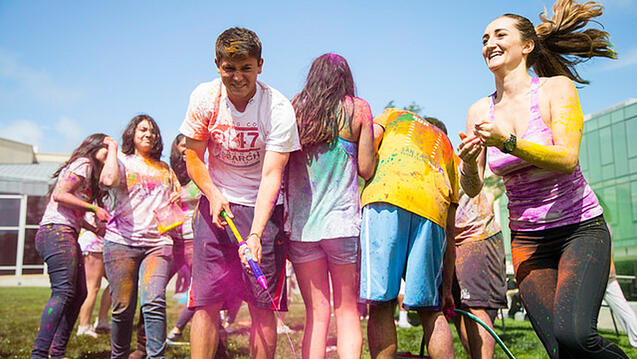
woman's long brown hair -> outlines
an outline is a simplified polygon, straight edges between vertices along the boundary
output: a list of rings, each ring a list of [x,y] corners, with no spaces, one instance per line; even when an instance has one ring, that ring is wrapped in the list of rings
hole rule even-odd
[[[575,67],[580,63],[595,57],[603,57],[616,59],[617,55],[609,38],[609,33],[600,29],[592,28],[583,29],[591,22],[599,23],[594,19],[603,14],[603,6],[593,1],[578,4],[572,0],[557,0],[553,6],[553,16],[548,18],[545,10],[540,15],[542,23],[535,27],[527,18],[514,14],[505,14],[501,16],[516,19],[516,28],[520,31],[522,41],[534,40],[535,46],[533,50],[528,56],[527,64],[538,76],[547,77],[563,75],[578,83],[585,84],[589,83],[580,76]]]
[[[96,133],[87,137],[72,153],[69,159],[59,167],[51,177],[52,178],[56,179],[56,184],[50,189],[49,197],[53,190],[53,189],[57,183],[58,177],[63,170],[76,160],[83,157],[89,160],[92,168],[91,174],[91,178],[86,178],[89,184],[90,193],[88,202],[97,202],[98,206],[102,207],[104,198],[106,195],[106,191],[100,188],[99,182],[101,171],[103,167],[102,163],[96,159],[96,154],[101,148],[105,148],[104,139],[108,136],[102,133]]]
[[[303,147],[311,146],[317,144],[334,141],[338,136],[340,129],[347,125],[353,116],[354,106],[346,101],[347,97],[353,98],[355,94],[353,78],[348,63],[342,56],[328,53],[320,56],[313,61],[303,90],[291,101],[295,111],[299,129],[300,142]]]

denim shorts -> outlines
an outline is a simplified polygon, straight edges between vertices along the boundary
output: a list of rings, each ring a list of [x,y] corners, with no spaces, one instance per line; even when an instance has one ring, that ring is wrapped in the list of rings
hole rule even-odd
[[[300,264],[324,258],[330,263],[339,265],[352,264],[357,263],[359,247],[359,236],[355,237],[347,237],[341,238],[323,239],[319,241],[313,242],[290,241],[289,246],[288,259],[295,264]]]

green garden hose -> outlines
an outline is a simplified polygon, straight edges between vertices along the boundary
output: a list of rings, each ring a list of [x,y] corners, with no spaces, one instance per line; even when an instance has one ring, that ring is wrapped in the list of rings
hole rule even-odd
[[[487,330],[490,334],[502,348],[510,359],[516,359],[513,355],[502,341],[494,331],[486,324],[478,318],[472,314],[462,310],[458,309],[452,309],[453,312],[464,315],[470,318],[479,324]]]

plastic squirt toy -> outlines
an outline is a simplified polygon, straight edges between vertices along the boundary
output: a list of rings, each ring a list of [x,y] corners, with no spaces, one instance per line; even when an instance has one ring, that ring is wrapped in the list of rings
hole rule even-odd
[[[220,214],[227,222],[236,239],[238,242],[239,246],[247,260],[250,267],[257,281],[264,289],[270,300],[279,320],[283,323],[281,316],[273,299],[268,290],[268,285],[265,277],[248,247],[246,242],[242,238],[231,218],[230,218],[223,209]],[[295,349],[290,337],[289,333],[285,332],[292,351],[293,357],[297,359]]]
[[[255,259],[249,249],[246,242],[242,238],[231,218],[222,210],[221,214],[226,221],[231,229],[235,237],[238,242],[240,249],[243,253],[246,258],[251,269],[258,283],[267,291],[268,285],[265,277]]]

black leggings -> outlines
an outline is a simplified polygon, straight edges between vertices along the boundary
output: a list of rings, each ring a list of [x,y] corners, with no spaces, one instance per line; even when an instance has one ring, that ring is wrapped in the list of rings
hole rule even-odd
[[[521,297],[532,324],[537,334],[551,358],[628,358],[624,352],[615,344],[597,334],[597,318],[609,275],[611,244],[609,232],[603,217],[600,216],[580,223],[534,232],[512,232],[512,257]]]

